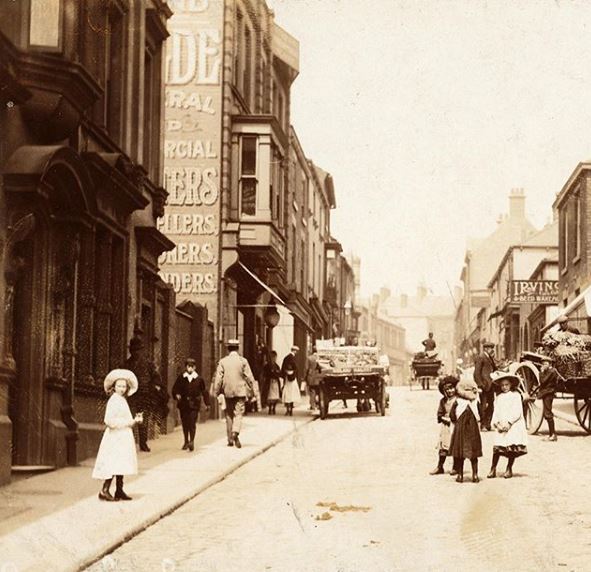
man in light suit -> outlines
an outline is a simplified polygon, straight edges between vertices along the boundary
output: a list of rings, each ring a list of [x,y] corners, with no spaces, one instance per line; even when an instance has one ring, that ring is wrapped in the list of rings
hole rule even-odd
[[[226,406],[225,412],[228,446],[242,447],[239,437],[242,420],[245,410],[246,399],[254,395],[254,378],[248,361],[238,353],[239,341],[231,338],[227,343],[228,355],[219,361],[216,371],[213,386],[213,392],[215,396],[224,394]]]
[[[474,380],[480,390],[480,404],[481,430],[487,431],[491,431],[491,422],[494,409],[494,385],[490,374],[498,369],[494,359],[494,344],[486,341],[483,345],[483,353],[478,356],[475,361],[474,372]]]

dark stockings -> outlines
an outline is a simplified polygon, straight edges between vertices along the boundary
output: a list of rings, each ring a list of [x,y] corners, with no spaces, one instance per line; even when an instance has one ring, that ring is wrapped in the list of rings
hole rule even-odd
[[[130,498],[123,490],[123,476],[121,475],[116,475],[116,486],[115,499],[120,500],[131,500],[131,496]]]
[[[547,418],[546,420],[548,424],[549,432],[549,436],[551,436],[555,435],[555,422],[553,417],[551,418]]]
[[[456,482],[463,482],[464,466],[464,458],[454,458],[454,467],[458,474],[457,473]],[[470,459],[472,471],[472,482],[479,482],[478,473],[478,458],[473,458],[475,459]]]
[[[105,480],[102,488],[102,492],[108,495],[111,484],[113,479],[111,478]]]

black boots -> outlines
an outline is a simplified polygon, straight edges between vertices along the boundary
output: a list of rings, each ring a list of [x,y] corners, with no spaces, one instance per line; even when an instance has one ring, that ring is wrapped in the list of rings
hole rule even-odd
[[[233,433],[232,436],[234,445],[238,448],[240,448],[242,447],[241,443],[239,439],[238,433]]]
[[[109,490],[112,482],[112,478],[105,480],[101,491],[99,492],[98,497],[101,500],[108,501],[112,501],[116,500],[111,494]]]
[[[435,475],[444,474],[444,468],[445,456],[441,455],[440,455],[438,460],[438,464],[436,468],[430,472],[430,475]]]
[[[115,500],[122,500],[126,501],[128,500],[132,500],[123,490],[123,475],[116,475],[116,490],[114,496]]]

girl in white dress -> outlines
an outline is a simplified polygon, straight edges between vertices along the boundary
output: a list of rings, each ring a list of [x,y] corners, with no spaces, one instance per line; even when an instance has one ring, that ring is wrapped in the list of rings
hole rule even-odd
[[[282,397],[286,408],[285,415],[293,416],[293,412],[294,404],[300,403],[301,395],[295,370],[287,369],[285,374]]]
[[[513,475],[512,471],[515,459],[520,456],[527,454],[527,431],[523,411],[523,404],[521,395],[517,390],[519,378],[508,373],[499,371],[490,376],[500,387],[501,393],[495,398],[494,411],[491,424],[495,431],[492,465],[488,478],[495,478],[497,465],[501,455],[507,457],[508,461],[504,477],[510,479]]]
[[[104,387],[106,393],[111,395],[107,403],[104,419],[106,427],[102,438],[91,478],[104,480],[104,484],[98,496],[101,501],[132,500],[123,490],[123,476],[137,474],[137,452],[132,428],[135,424],[142,423],[143,417],[140,412],[133,418],[126,398],[135,393],[138,388],[138,381],[134,373],[125,369],[117,369],[110,372],[105,378]],[[114,475],[116,479],[116,489],[114,497],[109,491]]]

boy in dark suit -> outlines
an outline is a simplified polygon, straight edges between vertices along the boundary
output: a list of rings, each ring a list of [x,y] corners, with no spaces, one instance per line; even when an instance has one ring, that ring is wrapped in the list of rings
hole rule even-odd
[[[185,372],[178,376],[172,389],[172,393],[179,409],[184,436],[184,443],[182,449],[192,451],[194,450],[194,441],[196,430],[196,425],[202,398],[209,411],[209,395],[206,388],[204,379],[196,372],[194,359],[188,358],[185,365]]]

